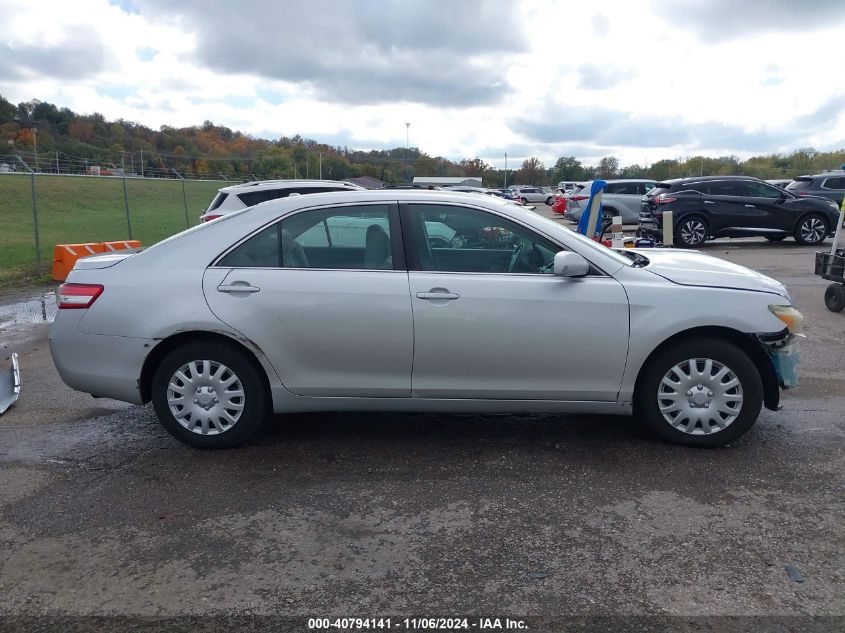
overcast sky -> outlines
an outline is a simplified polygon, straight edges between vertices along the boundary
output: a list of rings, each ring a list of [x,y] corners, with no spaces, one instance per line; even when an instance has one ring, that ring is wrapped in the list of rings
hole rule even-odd
[[[0,0],[0,94],[14,102],[37,98],[84,113],[99,112],[111,119],[120,117],[154,127],[199,125],[206,119],[267,139],[298,134],[331,144],[364,149],[405,146],[406,122],[410,122],[410,144],[430,154],[457,158],[478,156],[500,167],[507,151],[510,166],[533,154],[550,166],[560,155],[574,155],[587,163],[612,153],[625,165],[700,153],[708,155],[771,153],[809,146],[824,150],[845,148],[845,6],[841,0],[666,0],[605,2],[516,0],[241,0],[221,2],[210,0]]]

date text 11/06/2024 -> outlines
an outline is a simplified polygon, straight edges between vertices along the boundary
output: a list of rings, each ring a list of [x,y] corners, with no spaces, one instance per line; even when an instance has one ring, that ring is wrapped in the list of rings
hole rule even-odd
[[[507,618],[425,618],[309,618],[307,623],[308,629],[313,630],[463,630],[528,630],[528,625],[524,620]]]

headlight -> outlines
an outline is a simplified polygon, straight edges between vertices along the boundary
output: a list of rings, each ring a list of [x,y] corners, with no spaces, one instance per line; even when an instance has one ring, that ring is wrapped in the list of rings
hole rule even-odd
[[[776,305],[769,305],[768,308],[773,314],[785,324],[791,334],[801,334],[803,331],[803,324],[804,318],[802,314],[792,306]]]

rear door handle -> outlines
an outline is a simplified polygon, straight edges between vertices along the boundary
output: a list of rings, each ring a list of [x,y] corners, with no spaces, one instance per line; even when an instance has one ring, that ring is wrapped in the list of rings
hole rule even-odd
[[[715,204],[715,202],[714,201],[706,200],[705,199],[704,204]]]
[[[745,204],[744,206],[747,208],[756,208],[756,206],[752,204]]]
[[[256,293],[260,291],[261,288],[250,285],[245,282],[222,285],[218,285],[217,290],[223,293]]]
[[[428,300],[455,300],[460,298],[460,295],[454,293],[444,292],[419,292],[416,294],[417,298]]]

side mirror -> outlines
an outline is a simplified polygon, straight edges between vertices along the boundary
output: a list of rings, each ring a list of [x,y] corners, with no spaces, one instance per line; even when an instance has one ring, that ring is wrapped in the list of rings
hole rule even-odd
[[[587,275],[589,271],[590,265],[584,257],[577,253],[566,251],[562,251],[555,254],[554,259],[553,270],[554,274],[563,277],[578,277]]]

